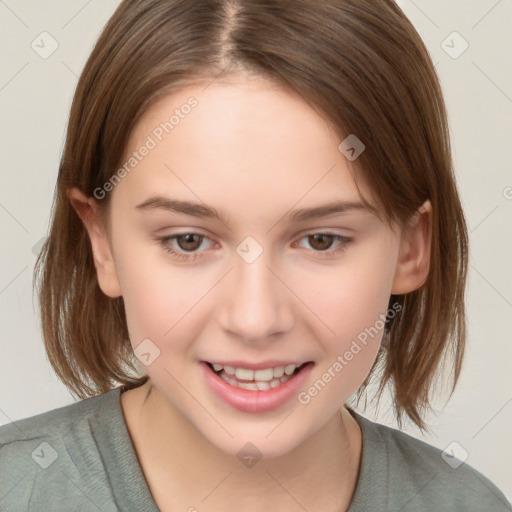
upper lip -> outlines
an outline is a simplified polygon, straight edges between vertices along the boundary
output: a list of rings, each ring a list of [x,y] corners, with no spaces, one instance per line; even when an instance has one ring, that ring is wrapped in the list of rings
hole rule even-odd
[[[270,360],[258,362],[245,362],[240,360],[234,361],[204,361],[211,364],[219,364],[223,366],[229,366],[235,368],[239,368],[256,370],[263,369],[272,368],[281,366],[285,367],[292,364],[298,367],[308,362],[313,362],[308,360],[299,362],[290,360],[286,361]]]

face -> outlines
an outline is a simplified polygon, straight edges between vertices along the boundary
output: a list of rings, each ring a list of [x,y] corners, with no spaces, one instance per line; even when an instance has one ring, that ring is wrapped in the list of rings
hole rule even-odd
[[[223,451],[234,454],[249,440],[267,457],[287,453],[325,425],[363,382],[378,352],[400,252],[400,236],[363,207],[346,159],[337,147],[342,141],[319,115],[300,98],[260,79],[240,77],[228,81],[190,87],[160,100],[145,113],[133,131],[126,156],[138,159],[130,172],[113,188],[109,215],[110,249],[114,265],[110,277],[98,275],[104,292],[116,295],[106,283],[115,281],[124,300],[131,343],[167,408]],[[161,126],[177,108],[179,120],[167,133]],[[307,211],[336,203],[345,203],[346,209],[314,212]],[[363,196],[373,204],[371,188],[358,181]]]

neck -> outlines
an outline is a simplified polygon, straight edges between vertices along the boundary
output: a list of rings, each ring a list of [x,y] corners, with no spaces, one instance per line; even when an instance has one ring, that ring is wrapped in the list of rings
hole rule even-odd
[[[128,428],[143,471],[154,499],[162,512],[175,509],[190,510],[226,510],[226,503],[233,509],[247,511],[284,509],[289,511],[320,510],[327,512],[342,512],[347,510],[355,491],[361,457],[362,441],[360,428],[345,407],[331,417],[323,427],[290,452],[278,457],[261,459],[255,463],[243,464],[237,456],[226,453],[212,444],[178,412],[149,380],[145,385],[120,396]]]

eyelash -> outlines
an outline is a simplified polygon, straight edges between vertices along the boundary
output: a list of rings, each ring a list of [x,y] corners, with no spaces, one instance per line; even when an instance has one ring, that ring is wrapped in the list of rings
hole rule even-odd
[[[188,235],[196,235],[202,238],[201,242],[208,237],[199,233],[189,232],[163,237],[157,238],[157,241],[163,249],[174,257],[183,261],[195,261],[199,257],[199,253],[183,253],[176,250],[168,243],[177,238]],[[346,237],[338,234],[326,232],[310,232],[301,236],[300,240],[311,236],[320,235],[332,236],[340,242],[340,246],[336,249],[332,250],[318,251],[312,251],[318,253],[320,258],[328,258],[344,251],[352,240],[352,238]]]

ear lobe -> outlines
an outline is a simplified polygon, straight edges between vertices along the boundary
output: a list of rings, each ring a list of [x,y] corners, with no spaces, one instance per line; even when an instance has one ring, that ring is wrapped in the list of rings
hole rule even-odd
[[[99,208],[96,204],[94,198],[87,196],[77,188],[67,189],[67,195],[72,206],[82,221],[88,233],[91,244],[92,252],[99,285],[104,294],[112,298],[118,297],[122,295],[113,257],[108,241],[107,234],[100,217]]]
[[[430,201],[426,200],[415,215],[411,219],[410,226],[402,238],[400,251],[391,292],[393,294],[405,294],[420,288],[425,282],[428,276],[430,265],[431,240],[432,230],[432,209]]]

